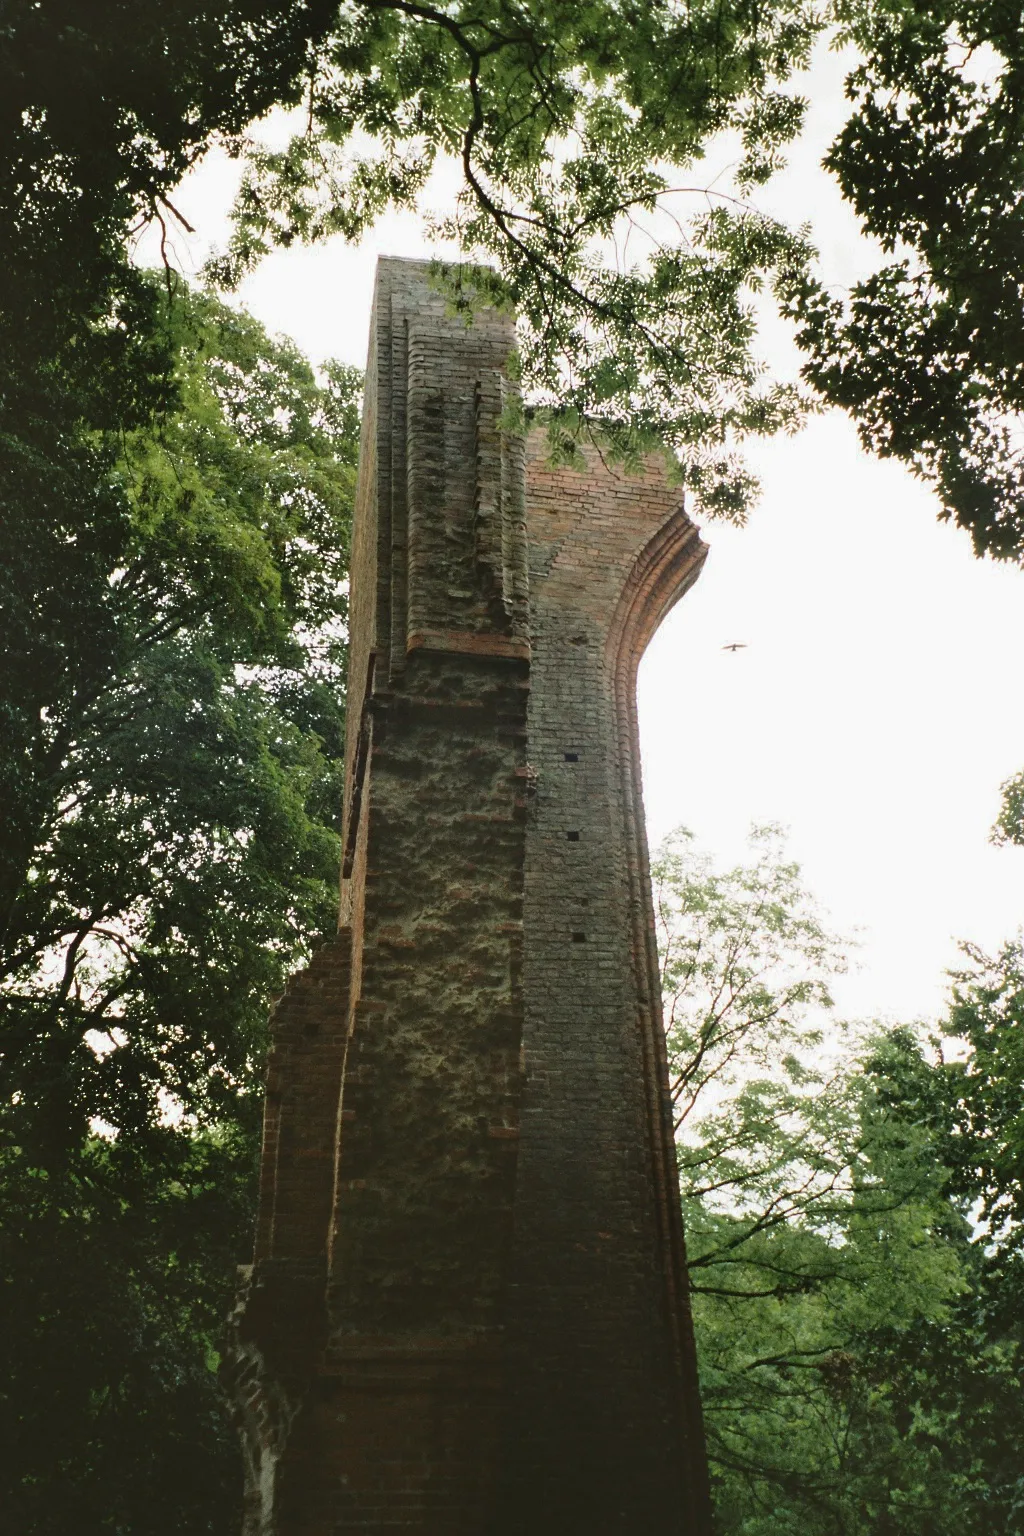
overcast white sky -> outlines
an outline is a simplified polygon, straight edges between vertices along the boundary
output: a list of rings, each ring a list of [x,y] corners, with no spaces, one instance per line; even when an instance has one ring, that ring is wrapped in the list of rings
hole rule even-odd
[[[798,437],[758,446],[750,453],[765,483],[763,500],[745,530],[705,525],[711,553],[699,583],[663,625],[641,667],[640,704],[647,809],[651,844],[682,822],[723,862],[739,857],[751,822],[781,821],[808,882],[838,927],[860,929],[859,967],[836,984],[839,1006],[850,1016],[922,1017],[937,1014],[960,936],[993,947],[1024,923],[1024,849],[995,849],[988,840],[1003,780],[1024,765],[1024,573],[974,559],[967,536],[937,522],[935,500],[903,470],[864,455],[846,418],[834,413],[815,419]],[[334,240],[321,248],[275,253],[246,284],[240,298],[271,330],[289,334],[313,357],[364,363],[374,266],[378,254],[431,255],[417,220],[393,215],[354,249]],[[874,257],[817,161],[843,114],[840,61],[821,57],[806,89],[813,102],[806,133],[787,170],[761,197],[760,205],[797,223],[810,217],[826,273],[834,283],[850,282]],[[215,155],[191,178],[175,200],[198,231],[193,240],[176,237],[177,256],[187,272],[223,237],[235,168]],[[773,367],[788,372],[795,358],[780,323],[768,326],[765,349]]]

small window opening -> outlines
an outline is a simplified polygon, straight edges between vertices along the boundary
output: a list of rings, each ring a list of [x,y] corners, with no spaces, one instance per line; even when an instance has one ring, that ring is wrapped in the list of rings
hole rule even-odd
[[[580,839],[580,834],[578,830],[571,830],[566,832],[566,837],[569,842],[578,842]]]
[[[566,752],[563,754],[565,762],[572,763],[577,763],[579,760],[579,754],[575,752]]]
[[[573,932],[572,937],[572,941],[575,943],[581,943],[586,942],[586,937],[585,933],[579,932]]]

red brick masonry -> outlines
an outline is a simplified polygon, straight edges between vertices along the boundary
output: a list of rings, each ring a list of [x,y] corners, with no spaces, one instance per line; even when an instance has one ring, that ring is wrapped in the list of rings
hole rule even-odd
[[[512,320],[488,311],[468,326],[449,315],[423,264],[387,259],[378,268],[354,535],[345,848],[339,934],[292,983],[274,1015],[256,1254],[239,1303],[228,1370],[241,1411],[246,1455],[246,1536],[384,1536],[707,1536],[710,1518],[671,1131],[640,783],[635,701],[636,665],[660,619],[698,575],[706,550],[657,462],[636,477],[588,453],[586,471],[547,466],[542,441],[527,445],[504,426]]]

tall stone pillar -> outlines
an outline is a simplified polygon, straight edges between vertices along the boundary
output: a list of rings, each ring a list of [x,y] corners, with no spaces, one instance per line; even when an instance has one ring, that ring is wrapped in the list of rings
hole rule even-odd
[[[660,619],[698,574],[706,550],[658,465],[631,476],[588,453],[586,470],[549,468],[541,441],[526,444],[506,427],[511,318],[488,310],[468,325],[448,313],[423,264],[387,259],[377,271],[354,534],[341,928],[278,1004],[269,1072],[257,1249],[237,1315],[230,1366],[246,1448],[246,1536],[339,1536],[346,1532],[465,1536],[707,1536],[710,1518],[672,1141],[639,771],[634,685],[638,660]]]

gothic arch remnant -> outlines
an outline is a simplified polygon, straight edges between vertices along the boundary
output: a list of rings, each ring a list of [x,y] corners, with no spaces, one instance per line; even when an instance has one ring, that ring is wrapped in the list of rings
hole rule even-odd
[[[485,310],[469,325],[449,315],[425,264],[384,259],[377,272],[353,546],[344,854],[340,933],[291,984],[274,1015],[256,1252],[237,1311],[229,1366],[246,1444],[246,1536],[333,1536],[404,1531],[422,1536],[707,1536],[710,1516],[672,1139],[642,804],[635,699],[636,665],[661,618],[698,575],[706,550],[658,462],[630,475],[587,449],[585,469],[549,465],[542,442],[506,430],[511,317]]]

